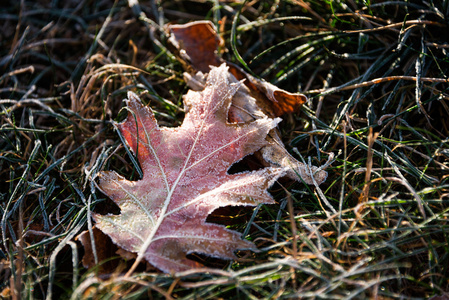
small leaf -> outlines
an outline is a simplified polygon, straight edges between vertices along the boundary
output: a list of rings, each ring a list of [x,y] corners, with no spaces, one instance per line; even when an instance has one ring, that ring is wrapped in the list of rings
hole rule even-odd
[[[209,21],[196,21],[181,25],[170,25],[168,29],[170,32],[170,41],[177,51],[178,57],[180,57],[185,64],[192,65],[196,70],[204,72],[209,72],[209,66],[217,66],[220,64],[220,60],[216,54],[219,45],[223,43],[223,41],[216,33],[214,25]]]

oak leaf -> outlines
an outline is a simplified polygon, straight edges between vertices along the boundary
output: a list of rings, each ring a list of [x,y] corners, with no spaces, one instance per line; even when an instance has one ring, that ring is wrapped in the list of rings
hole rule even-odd
[[[136,181],[130,181],[114,172],[101,172],[98,187],[122,209],[120,215],[105,215],[95,214],[96,227],[109,236],[115,244],[127,251],[137,253],[138,259],[145,259],[154,266],[166,272],[177,272],[201,265],[185,256],[193,252],[226,259],[234,259],[236,249],[254,249],[254,244],[248,241],[242,240],[240,234],[217,224],[207,223],[206,219],[211,212],[220,207],[242,205],[253,206],[263,203],[275,202],[267,191],[277,178],[285,174],[285,167],[270,167],[255,171],[233,174],[228,174],[227,170],[235,163],[258,150],[267,144],[266,137],[270,130],[276,126],[280,120],[265,117],[243,124],[230,124],[227,120],[231,100],[241,86],[241,82],[232,79],[227,67],[223,64],[219,67],[212,67],[203,91],[189,91],[183,100],[188,110],[181,126],[176,128],[159,127],[151,110],[143,105],[135,94],[129,92],[127,103],[128,115],[125,121],[117,125],[129,146],[140,162],[143,172],[143,179]]]

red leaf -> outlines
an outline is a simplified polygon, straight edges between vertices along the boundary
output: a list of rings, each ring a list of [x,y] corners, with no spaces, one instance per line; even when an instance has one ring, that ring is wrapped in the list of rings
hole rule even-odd
[[[184,100],[189,108],[182,125],[177,128],[159,127],[151,110],[144,106],[135,94],[129,93],[127,103],[129,113],[127,119],[117,126],[125,138],[127,143],[139,160],[144,174],[140,181],[130,181],[113,172],[104,172],[100,174],[99,188],[113,200],[121,209],[121,215],[94,215],[97,227],[110,237],[115,244],[127,251],[137,253],[139,258],[143,258],[165,272],[180,271],[199,266],[197,262],[187,259],[185,255],[195,252],[226,259],[234,259],[234,250],[255,248],[253,244],[240,238],[240,234],[221,225],[205,223],[207,216],[217,208],[232,205],[249,205],[254,206],[261,203],[273,203],[273,199],[266,190],[277,178],[285,173],[285,168],[266,168],[261,170],[229,175],[227,171],[231,165],[266,145],[266,135],[281,120],[266,117],[244,124],[227,124],[227,117],[232,98],[242,84],[231,78],[227,68],[224,64],[217,68],[213,67],[208,76],[206,85],[203,91],[189,91]]]

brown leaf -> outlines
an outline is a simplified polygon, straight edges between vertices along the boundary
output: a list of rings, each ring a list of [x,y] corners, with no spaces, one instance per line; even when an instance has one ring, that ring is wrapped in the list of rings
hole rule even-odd
[[[297,93],[291,93],[281,89],[270,83],[263,80],[257,79],[245,72],[240,68],[233,64],[228,63],[230,66],[230,72],[239,80],[246,79],[245,84],[249,89],[252,96],[257,99],[258,106],[268,115],[274,117],[281,116],[287,113],[293,113],[299,110],[302,105],[308,100],[304,95]]]
[[[196,71],[209,72],[209,66],[218,66],[221,62],[216,53],[219,45],[223,43],[220,37],[216,33],[213,23],[206,21],[198,21],[180,25],[169,25],[170,34],[170,41],[178,52],[178,56],[183,59],[183,62],[194,67]]]
[[[205,73],[209,73],[209,66],[217,66],[224,62],[217,54],[218,46],[223,43],[222,39],[217,35],[215,27],[210,21],[197,21],[181,25],[169,25],[168,30],[170,34],[169,40],[176,50],[183,62],[189,64],[186,68],[192,73],[199,71]],[[279,88],[265,81],[253,77],[232,63],[227,62],[231,72],[238,80],[247,79],[243,82],[249,88],[252,95],[258,102],[259,107],[268,115],[272,117],[280,116],[286,113],[292,113],[299,110],[300,106],[305,103],[307,99],[304,95],[297,93],[290,93]]]
[[[116,252],[118,249],[112,242],[110,238],[101,231],[94,227],[92,230],[98,262],[102,264],[97,265],[94,258],[92,240],[90,234],[88,230],[84,231],[75,238],[82,243],[84,250],[84,255],[82,261],[83,266],[89,269],[98,266],[98,272],[101,274],[109,274],[113,273],[116,268],[117,264],[111,261],[105,262],[107,260],[116,255]]]

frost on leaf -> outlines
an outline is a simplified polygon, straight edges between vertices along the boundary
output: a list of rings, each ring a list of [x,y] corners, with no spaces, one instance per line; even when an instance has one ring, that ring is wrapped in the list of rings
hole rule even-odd
[[[166,272],[180,271],[201,265],[187,258],[187,254],[195,252],[226,259],[235,259],[234,251],[238,249],[251,249],[255,247],[251,242],[242,240],[239,233],[225,228],[224,226],[205,222],[208,215],[217,208],[225,206],[247,205],[254,206],[261,203],[273,203],[273,199],[267,191],[276,179],[284,174],[284,168],[272,167],[250,172],[239,173],[230,175],[226,171],[236,162],[260,149],[267,143],[265,138],[270,130],[275,127],[280,120],[266,117],[244,124],[228,124],[227,117],[232,98],[242,84],[235,80],[230,81],[227,67],[223,64],[219,67],[212,67],[203,91],[189,91],[184,99],[189,105],[189,109],[181,126],[176,128],[159,127],[151,110],[144,106],[136,95],[132,93],[128,94],[127,106],[129,111],[127,119],[118,126],[126,141],[140,162],[143,172],[143,179],[131,182],[114,172],[104,172],[100,174],[99,188],[115,202],[121,209],[120,215],[93,215],[98,228],[110,237],[115,244],[127,251],[136,253],[156,267]]]

